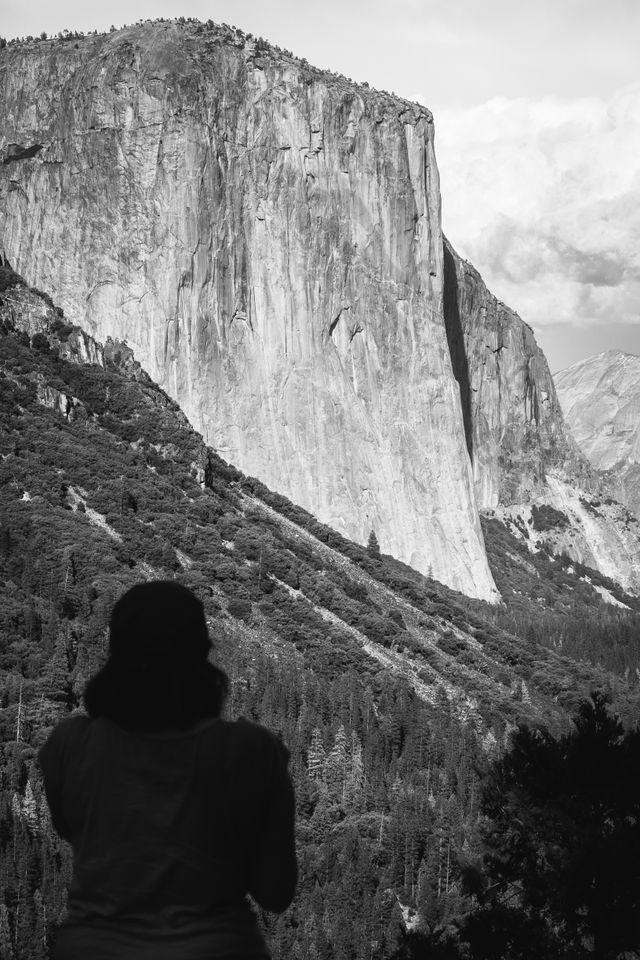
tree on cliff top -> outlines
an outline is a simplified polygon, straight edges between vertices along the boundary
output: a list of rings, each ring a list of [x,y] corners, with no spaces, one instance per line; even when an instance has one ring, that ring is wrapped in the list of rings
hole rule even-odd
[[[464,936],[475,960],[526,960],[543,956],[551,960],[579,960],[590,957],[612,960],[637,950],[640,943],[640,793],[636,785],[640,762],[640,728],[626,733],[617,716],[610,714],[605,697],[594,693],[590,701],[583,702],[575,719],[575,731],[556,740],[545,730],[520,727],[507,754],[495,764],[484,784],[481,805],[488,822],[484,837],[485,851],[480,866],[466,870],[467,889],[477,897],[479,907],[464,923]]]

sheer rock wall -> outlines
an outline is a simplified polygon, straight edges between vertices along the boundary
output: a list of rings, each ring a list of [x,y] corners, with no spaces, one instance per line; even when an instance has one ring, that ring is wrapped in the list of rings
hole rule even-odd
[[[100,339],[125,339],[149,374],[178,401],[191,421],[220,454],[361,543],[374,527],[383,550],[469,594],[496,600],[480,530],[458,386],[452,371],[443,311],[444,261],[432,118],[427,110],[314,70],[288,56],[275,57],[253,41],[227,39],[191,24],[159,23],[77,40],[16,45],[0,51],[0,243],[13,266],[32,284],[49,290],[69,318]]]

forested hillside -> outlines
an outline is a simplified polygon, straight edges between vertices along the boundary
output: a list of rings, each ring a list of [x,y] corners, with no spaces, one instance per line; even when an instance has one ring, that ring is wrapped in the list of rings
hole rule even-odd
[[[545,511],[552,510],[549,506],[537,512],[534,506],[530,529],[512,523],[507,525],[496,517],[483,517],[483,530],[493,575],[503,598],[503,604],[493,610],[485,604],[482,614],[504,629],[532,642],[539,642],[570,657],[599,665],[637,686],[640,681],[640,599],[628,594],[616,583],[600,573],[573,560],[565,554],[556,554],[545,539]],[[534,541],[533,552],[527,541]]]
[[[436,925],[466,909],[459,881],[461,866],[478,852],[478,777],[520,719],[543,722],[556,733],[569,728],[567,713],[593,688],[611,691],[621,716],[637,715],[637,614],[606,605],[592,585],[542,553],[526,557],[506,528],[490,523],[486,530],[497,582],[507,603],[498,610],[470,601],[392,560],[345,540],[296,506],[225,463],[203,443],[174,403],[147,378],[124,344],[96,345],[7,267],[0,267],[0,645],[0,956],[5,960],[45,958],[65,905],[71,851],[52,831],[34,754],[58,719],[81,706],[82,687],[106,656],[108,615],[121,591],[140,579],[176,577],[196,591],[205,604],[217,659],[232,679],[227,715],[252,717],[279,731],[289,747],[297,797],[301,882],[294,906],[268,924],[275,955],[357,960],[393,956],[404,924],[421,917]],[[621,655],[581,647],[568,626],[587,606],[589,620],[615,625]],[[562,578],[546,576],[547,569],[562,570]],[[545,588],[532,596],[532,582]]]

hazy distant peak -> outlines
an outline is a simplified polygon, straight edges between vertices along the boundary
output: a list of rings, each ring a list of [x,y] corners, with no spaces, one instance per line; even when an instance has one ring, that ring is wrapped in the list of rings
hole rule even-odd
[[[640,356],[619,350],[609,350],[570,366],[555,376],[555,384],[565,417],[581,449],[596,468],[613,471],[619,487],[616,495],[636,513],[640,513]]]
[[[636,362],[640,362],[640,356],[624,351],[617,349],[611,349],[578,361],[563,369],[553,374],[556,385],[559,380],[563,380],[572,375],[576,372],[582,370],[598,368],[605,369],[620,364],[632,364]]]

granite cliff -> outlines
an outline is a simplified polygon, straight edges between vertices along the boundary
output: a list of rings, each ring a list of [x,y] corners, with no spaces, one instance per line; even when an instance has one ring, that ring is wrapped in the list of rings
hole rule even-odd
[[[628,505],[636,516],[640,516],[640,356],[611,350],[572,365],[555,376],[555,382],[566,420],[580,448],[595,468],[609,472],[616,487],[618,498]]]
[[[31,284],[49,289],[70,319],[100,340],[125,340],[150,376],[170,394],[220,455],[281,492],[360,544],[374,528],[382,549],[469,595],[497,600],[484,546],[477,508],[523,512],[532,499],[558,500],[548,477],[565,484],[590,471],[565,429],[548,368],[529,328],[488,292],[476,271],[458,258],[442,237],[432,115],[425,108],[320,71],[239,31],[194,23],[158,22],[85,38],[15,44],[0,51],[0,249]],[[640,587],[640,562],[635,576],[623,582]]]
[[[432,116],[426,109],[347,83],[233,33],[191,24],[155,23],[68,43],[42,42],[5,48],[0,54],[0,234],[7,258],[32,284],[50,289],[69,317],[103,341],[109,336],[125,339],[150,375],[179,402],[190,419],[222,456],[287,495],[342,532],[363,543],[373,527],[383,549],[470,594],[492,599],[497,596],[486,560],[466,449],[459,393],[451,369],[443,312],[443,262],[438,175],[434,157]]]

